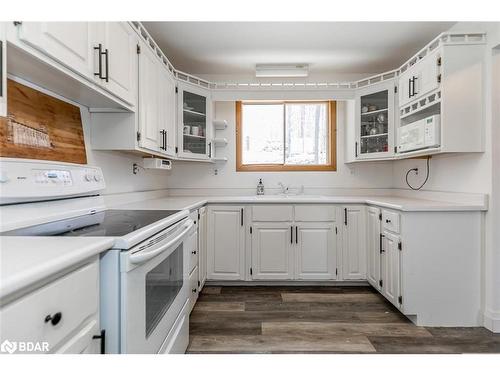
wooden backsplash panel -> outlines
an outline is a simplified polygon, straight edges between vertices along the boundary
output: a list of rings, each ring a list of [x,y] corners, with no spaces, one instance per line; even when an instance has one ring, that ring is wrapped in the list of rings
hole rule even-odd
[[[45,94],[14,81],[8,79],[7,86],[7,101],[8,117],[0,117],[0,156],[5,157],[37,159],[85,164],[87,163],[80,108]]]

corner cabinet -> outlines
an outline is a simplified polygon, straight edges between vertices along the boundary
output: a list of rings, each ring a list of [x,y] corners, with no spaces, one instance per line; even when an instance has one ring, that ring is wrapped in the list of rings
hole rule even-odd
[[[178,115],[178,157],[182,159],[206,160],[210,160],[212,155],[212,127],[211,123],[212,111],[212,104],[209,90],[197,87],[179,82],[177,95]]]
[[[396,109],[395,97],[396,85],[394,79],[386,82],[361,89],[356,94],[355,116],[356,130],[356,139],[355,144],[350,147],[354,147],[356,160],[364,159],[381,158],[390,157],[394,155]]]

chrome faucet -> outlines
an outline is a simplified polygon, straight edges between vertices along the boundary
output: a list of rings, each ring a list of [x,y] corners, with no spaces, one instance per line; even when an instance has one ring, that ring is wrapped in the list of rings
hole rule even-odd
[[[288,194],[289,190],[289,187],[284,185],[282,182],[278,182],[278,184],[281,189],[281,193],[284,194]]]

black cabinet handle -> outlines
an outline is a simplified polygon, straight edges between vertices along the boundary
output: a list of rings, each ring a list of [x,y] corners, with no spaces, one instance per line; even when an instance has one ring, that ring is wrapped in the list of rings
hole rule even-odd
[[[383,247],[383,238],[384,236],[381,232],[380,237],[380,241],[379,248],[381,255],[384,252]]]
[[[168,147],[167,144],[168,146],[167,137],[167,130],[164,130],[164,149],[166,152]]]
[[[98,51],[98,73],[94,72],[94,75],[97,76],[102,79],[102,57],[101,59],[102,53],[102,44],[99,43],[97,47],[93,47],[95,48],[93,49]]]
[[[209,149],[208,153],[208,157],[211,158],[212,154],[212,142],[209,142],[208,145]]]
[[[105,71],[106,73],[104,78],[106,82],[109,82],[109,52],[107,48],[103,54],[105,55]]]
[[[193,293],[196,293],[197,291],[196,287],[195,289],[194,287],[192,290]]]
[[[344,208],[344,223],[347,227],[347,208]]]
[[[296,226],[295,229],[295,236],[296,244],[298,244],[298,226]]]
[[[100,335],[95,335],[91,338],[94,339],[99,339],[101,340],[100,345],[100,354],[105,354],[105,330],[101,330]]]
[[[386,219],[386,223],[391,223],[391,220],[390,219]]]
[[[195,250],[191,252],[193,255],[196,255],[197,251]]]
[[[408,84],[408,97],[411,98],[412,96],[412,84],[413,80],[414,79],[410,78],[407,80],[409,81]]]
[[[167,148],[166,147],[166,132],[165,130],[161,130],[160,133],[162,136],[162,146],[161,144],[160,149],[165,150],[165,152]]]
[[[357,159],[358,155],[358,143],[356,140],[355,145],[355,156]]]
[[[56,313],[52,315],[47,315],[44,320],[46,322],[44,323],[52,322],[50,323],[54,326],[58,324],[61,320],[62,319],[62,315],[61,311]]]
[[[415,89],[415,81],[419,78],[417,77],[413,77],[412,92],[412,96],[414,96],[418,94]]]
[[[243,215],[244,211],[242,207],[240,217],[241,222],[241,226],[245,225],[244,224],[244,222]]]
[[[290,243],[293,244],[293,226],[291,226],[290,229]]]

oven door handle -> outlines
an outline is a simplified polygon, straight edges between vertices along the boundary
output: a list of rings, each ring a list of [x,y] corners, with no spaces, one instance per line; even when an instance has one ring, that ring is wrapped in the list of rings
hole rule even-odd
[[[180,234],[179,234],[170,241],[157,249],[152,251],[138,252],[129,256],[129,261],[134,264],[138,264],[143,263],[153,258],[161,253],[176,243],[190,231],[194,225],[193,220],[189,219],[183,226],[184,228]]]

